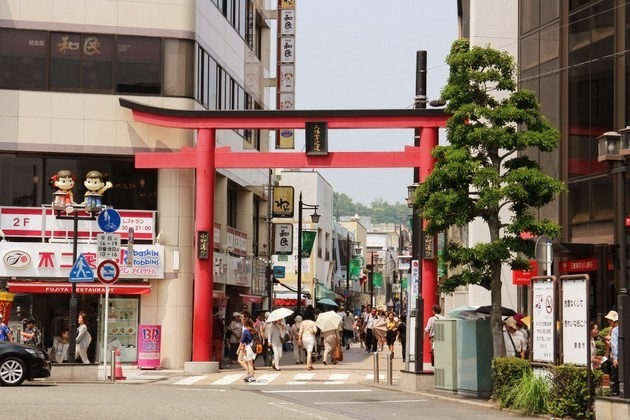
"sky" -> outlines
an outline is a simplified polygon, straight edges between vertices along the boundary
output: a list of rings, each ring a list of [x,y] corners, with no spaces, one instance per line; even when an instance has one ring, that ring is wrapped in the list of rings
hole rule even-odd
[[[457,12],[455,0],[296,0],[296,71],[295,80],[296,92],[295,109],[407,109],[413,107],[415,91],[416,51],[427,50],[427,95],[429,99],[437,99],[448,75],[448,66],[444,63],[451,44],[457,37]],[[335,192],[345,193],[355,201],[369,206],[374,200],[381,199],[390,203],[405,203],[408,185],[413,183],[413,169],[409,168],[375,169],[328,169],[319,171],[332,186]],[[387,150],[402,151],[405,145],[413,145],[413,130],[329,130],[329,151],[348,151],[353,150],[376,151]],[[296,132],[296,151],[304,151],[304,135]],[[444,132],[440,132],[440,143],[445,143]]]

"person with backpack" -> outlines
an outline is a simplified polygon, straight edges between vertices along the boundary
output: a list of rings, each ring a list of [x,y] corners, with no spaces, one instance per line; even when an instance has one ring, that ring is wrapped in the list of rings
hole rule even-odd
[[[23,344],[31,345],[32,346],[37,347],[41,346],[41,333],[39,329],[35,325],[34,319],[31,318],[24,320],[24,329],[21,333],[21,337]]]
[[[12,342],[13,340],[13,336],[11,331],[9,327],[3,322],[3,317],[1,312],[0,315],[0,341],[7,341]]]

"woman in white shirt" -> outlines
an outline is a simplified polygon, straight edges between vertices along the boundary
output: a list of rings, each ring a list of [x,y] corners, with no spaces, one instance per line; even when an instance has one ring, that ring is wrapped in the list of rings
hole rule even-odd
[[[281,358],[283,353],[282,337],[284,337],[285,332],[285,328],[282,320],[278,320],[268,323],[265,329],[267,333],[266,336],[269,344],[272,348],[273,352],[273,357],[272,368],[277,371],[280,371],[279,364]]]
[[[306,350],[307,354],[306,362],[307,366],[307,370],[313,370],[312,361],[312,354],[315,348],[316,341],[315,336],[317,332],[317,327],[313,319],[313,313],[307,312],[304,316],[298,332],[298,345],[303,347]]]

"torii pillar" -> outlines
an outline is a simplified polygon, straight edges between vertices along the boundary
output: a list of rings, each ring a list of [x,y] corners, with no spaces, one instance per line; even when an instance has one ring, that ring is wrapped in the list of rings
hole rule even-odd
[[[431,156],[431,151],[438,143],[438,129],[445,126],[449,115],[441,109],[369,110],[303,110],[281,111],[256,110],[248,111],[201,111],[166,109],[146,105],[120,98],[120,105],[131,110],[136,121],[170,128],[193,129],[198,131],[196,148],[183,148],[178,152],[153,152],[136,154],[136,168],[147,168],[196,169],[195,226],[197,240],[200,232],[207,232],[207,248],[195,240],[196,257],[194,275],[192,366],[185,370],[191,373],[217,371],[218,363],[211,361],[213,270],[212,257],[199,258],[201,250],[212,254],[214,211],[215,173],[217,168],[404,168],[418,168],[421,182],[433,171],[434,160]],[[406,146],[404,151],[360,152],[331,152],[323,156],[308,156],[304,153],[232,152],[227,148],[215,149],[216,129],[304,129],[307,122],[327,121],[329,129],[366,129],[401,128],[422,130],[420,147]],[[429,310],[436,300],[437,282],[437,261],[422,259],[422,294]],[[425,308],[423,326],[428,318]],[[425,344],[425,359],[429,353]]]

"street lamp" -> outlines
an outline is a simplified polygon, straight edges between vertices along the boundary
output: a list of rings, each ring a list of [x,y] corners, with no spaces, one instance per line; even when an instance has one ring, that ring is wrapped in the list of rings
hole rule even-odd
[[[408,194],[406,200],[409,208],[413,208],[414,206],[414,197],[416,189],[421,185],[419,183],[415,183],[407,186]]]
[[[307,204],[302,201],[302,193],[301,191],[299,197],[298,216],[298,233],[297,237],[298,245],[298,256],[297,279],[297,302],[296,313],[300,314],[301,310],[302,281],[302,232],[303,208],[315,210],[311,216],[311,219],[314,224],[317,224],[321,216],[317,213],[318,205],[313,205]]]
[[[614,194],[615,206],[614,220],[616,241],[619,245],[619,267],[616,279],[616,288],[618,296],[617,307],[619,314],[619,338],[618,343],[619,365],[619,379],[622,386],[620,390],[622,398],[630,398],[630,387],[627,383],[630,379],[630,341],[626,343],[626,338],[630,339],[630,296],[627,292],[630,288],[630,282],[628,278],[627,261],[626,216],[626,195],[625,191],[626,183],[626,160],[630,153],[630,126],[615,132],[607,132],[597,138],[598,144],[598,162],[608,162],[611,174],[615,175],[615,190]]]

